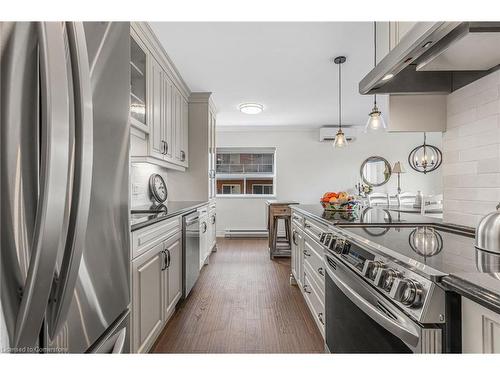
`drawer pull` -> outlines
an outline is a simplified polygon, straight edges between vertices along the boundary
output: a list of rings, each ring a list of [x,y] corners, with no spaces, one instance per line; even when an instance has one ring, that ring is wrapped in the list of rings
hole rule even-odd
[[[304,227],[305,225],[305,228],[311,228],[311,225],[307,223],[305,223]]]
[[[306,256],[310,257],[312,255],[309,253],[305,250],[303,250],[303,254]]]
[[[319,269],[318,267],[318,272],[321,276],[325,276],[324,271],[324,270],[321,266]]]
[[[325,324],[323,318],[323,313],[319,312],[321,313],[318,313],[318,319],[323,326]]]
[[[312,291],[307,290],[308,285],[304,285],[303,287],[303,291],[308,294],[312,293],[310,292]]]

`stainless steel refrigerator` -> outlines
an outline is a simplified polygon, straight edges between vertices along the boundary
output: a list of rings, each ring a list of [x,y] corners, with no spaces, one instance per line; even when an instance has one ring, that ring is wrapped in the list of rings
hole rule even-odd
[[[0,90],[1,246],[0,267],[2,351],[82,352],[128,352],[129,280],[129,152],[130,38],[129,23],[87,22],[34,22],[18,23],[2,22],[0,26],[0,45],[1,61]]]

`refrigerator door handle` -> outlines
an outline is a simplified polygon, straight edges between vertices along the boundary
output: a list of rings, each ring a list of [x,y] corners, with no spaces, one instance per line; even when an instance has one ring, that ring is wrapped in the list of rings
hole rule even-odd
[[[112,354],[119,354],[123,353],[126,340],[127,327],[123,327],[120,331],[118,338],[117,338],[112,350]]]
[[[66,320],[73,295],[84,248],[90,202],[92,175],[93,151],[93,110],[89,60],[84,28],[81,22],[66,22],[73,79],[75,111],[75,157],[73,190],[66,247],[61,264],[61,270],[58,281],[54,285],[53,296],[54,304],[51,308],[48,323],[48,334],[53,339],[59,332]]]
[[[65,199],[68,187],[69,149],[69,113],[68,86],[64,42],[61,23],[40,21],[37,25],[39,40],[39,50],[41,86],[41,121],[42,125],[40,159],[40,190],[36,213],[35,223],[29,267],[16,320],[12,344],[17,348],[30,347],[36,344],[44,317],[51,288],[58,253],[62,248],[65,232]]]

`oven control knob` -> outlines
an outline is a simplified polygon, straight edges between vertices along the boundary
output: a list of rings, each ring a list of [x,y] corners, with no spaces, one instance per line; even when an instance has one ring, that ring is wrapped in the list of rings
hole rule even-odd
[[[393,269],[389,268],[382,268],[377,274],[375,279],[374,281],[375,285],[376,285],[381,288],[388,292],[390,292],[395,280],[399,277],[399,275],[397,271]]]
[[[378,261],[366,261],[364,265],[363,270],[363,274],[371,280],[374,281],[380,269],[384,268],[384,264],[382,262]]]
[[[398,301],[407,306],[414,307],[419,307],[422,301],[423,291],[421,284],[414,280],[410,279],[397,279],[395,283],[395,288],[391,292],[391,297]]]

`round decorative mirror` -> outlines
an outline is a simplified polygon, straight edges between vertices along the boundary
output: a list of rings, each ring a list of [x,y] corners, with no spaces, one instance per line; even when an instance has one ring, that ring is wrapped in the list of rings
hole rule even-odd
[[[388,182],[390,178],[392,172],[391,167],[389,163],[385,158],[378,156],[371,156],[364,161],[361,166],[360,170],[360,174],[362,179],[365,184],[376,187],[381,186]]]

